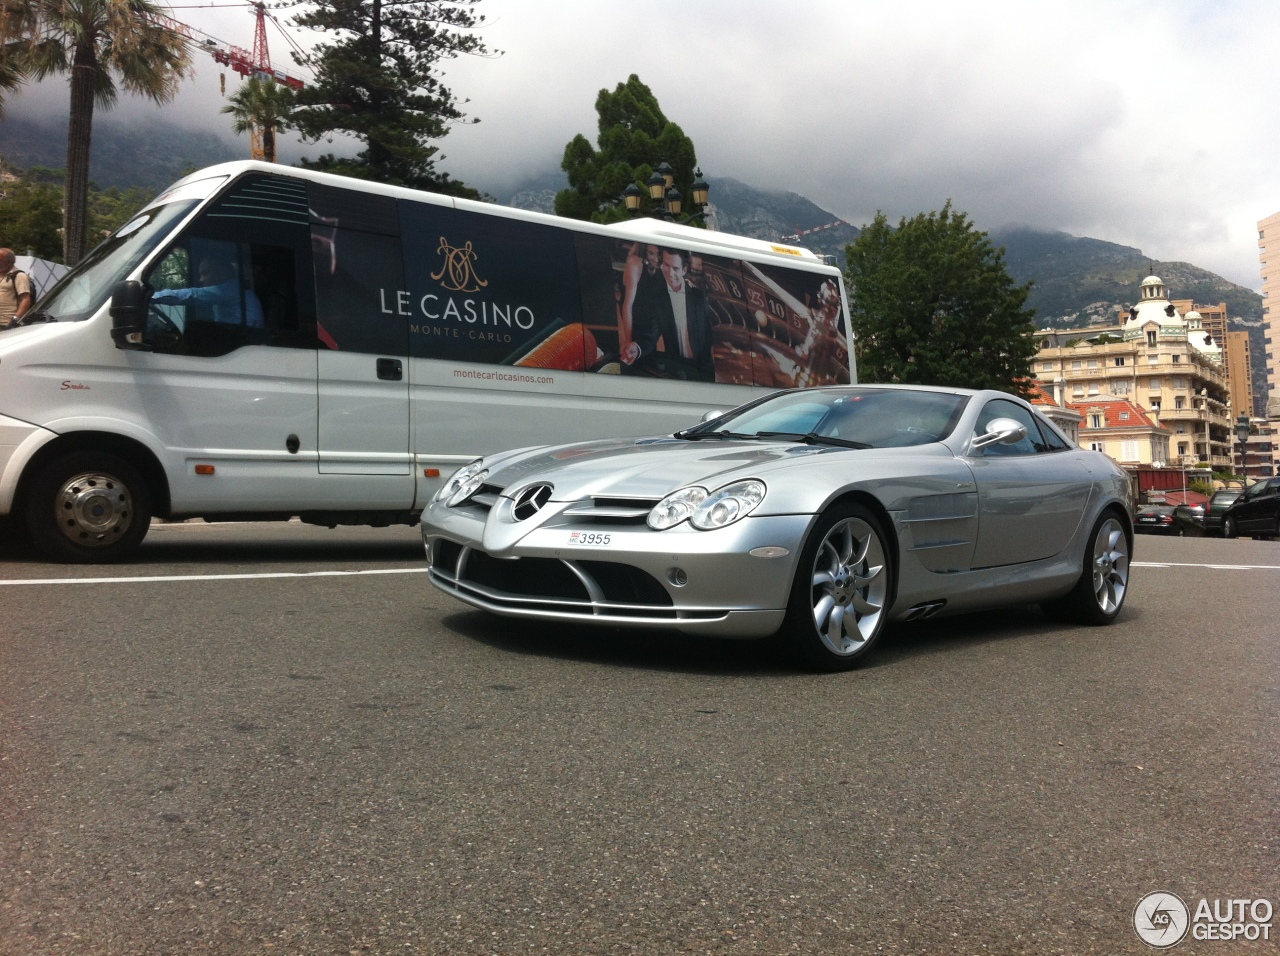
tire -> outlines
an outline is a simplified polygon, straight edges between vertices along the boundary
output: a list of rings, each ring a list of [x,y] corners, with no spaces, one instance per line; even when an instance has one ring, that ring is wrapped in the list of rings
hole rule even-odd
[[[27,494],[24,509],[27,529],[37,549],[52,560],[68,563],[116,563],[134,554],[148,529],[151,517],[151,499],[146,483],[136,468],[122,458],[106,452],[84,451],[67,454],[49,463],[38,472]]]
[[[895,571],[886,536],[878,519],[867,508],[851,503],[834,505],[816,521],[800,554],[787,612],[778,637],[793,656],[810,668],[830,672],[851,669],[864,661],[878,640],[887,621]]]
[[[1094,526],[1085,550],[1082,573],[1072,591],[1059,600],[1042,605],[1045,612],[1054,618],[1096,626],[1112,624],[1118,616],[1127,594],[1132,549],[1133,543],[1120,518],[1114,511],[1107,511],[1100,516]]]
[[[1222,536],[1227,539],[1231,539],[1236,537],[1236,527],[1234,519],[1229,516],[1225,516],[1223,520],[1222,529]]]

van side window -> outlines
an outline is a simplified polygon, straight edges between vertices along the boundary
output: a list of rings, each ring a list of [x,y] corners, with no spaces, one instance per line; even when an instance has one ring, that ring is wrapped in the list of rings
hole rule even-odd
[[[274,333],[298,333],[300,326],[294,249],[272,245],[188,236],[168,251],[144,278],[152,293],[147,335],[158,351],[217,356],[247,344],[283,344]]]
[[[232,183],[142,277],[150,294],[146,340],[155,351],[200,356],[220,356],[249,345],[315,349],[315,296],[304,186],[254,173]]]

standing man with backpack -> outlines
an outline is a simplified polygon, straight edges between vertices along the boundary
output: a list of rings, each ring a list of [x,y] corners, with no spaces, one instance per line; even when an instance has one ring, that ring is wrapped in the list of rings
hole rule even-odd
[[[15,268],[16,257],[13,251],[7,248],[0,248],[0,328],[13,328],[31,307],[34,299],[31,281],[27,274]]]

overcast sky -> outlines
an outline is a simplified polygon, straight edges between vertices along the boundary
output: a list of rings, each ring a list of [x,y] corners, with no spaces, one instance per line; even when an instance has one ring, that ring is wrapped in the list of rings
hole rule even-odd
[[[702,0],[673,4],[578,0],[482,0],[483,37],[503,55],[446,63],[445,80],[480,124],[456,127],[442,143],[448,173],[492,193],[558,166],[564,146],[575,133],[596,136],[595,95],[636,73],[653,89],[665,113],[693,139],[703,171],[763,188],[796,191],[857,226],[883,210],[892,220],[939,208],[949,198],[986,230],[1018,223],[1132,245],[1156,260],[1187,260],[1254,289],[1260,288],[1256,222],[1280,208],[1280,111],[1275,108],[1280,68],[1280,4],[1272,0],[1098,0],[861,2],[856,0]],[[165,114],[208,130],[219,125],[218,67],[202,56],[196,78]],[[174,15],[229,42],[251,47],[253,22],[245,10],[174,8]],[[269,37],[275,64],[290,67],[283,38],[273,30]],[[16,115],[45,99],[43,90],[10,103]],[[321,150],[287,149],[286,159]],[[142,104],[121,104],[120,112],[146,110]]]

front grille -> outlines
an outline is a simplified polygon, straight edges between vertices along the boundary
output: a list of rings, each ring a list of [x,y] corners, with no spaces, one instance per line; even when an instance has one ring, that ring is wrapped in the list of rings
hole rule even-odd
[[[491,599],[510,603],[550,601],[570,610],[576,607],[586,614],[598,613],[602,604],[628,608],[629,613],[643,613],[646,608],[673,608],[673,602],[665,587],[646,571],[626,564],[600,561],[570,561],[554,558],[529,557],[514,559],[497,559],[479,550],[467,549],[452,541],[437,538],[432,543],[433,575],[461,587],[475,589]]]
[[[461,580],[472,582],[483,587],[512,594],[531,597],[576,600],[586,600],[589,596],[584,585],[563,562],[557,559],[529,558],[510,560],[495,559],[483,552],[473,550],[468,553]]]

